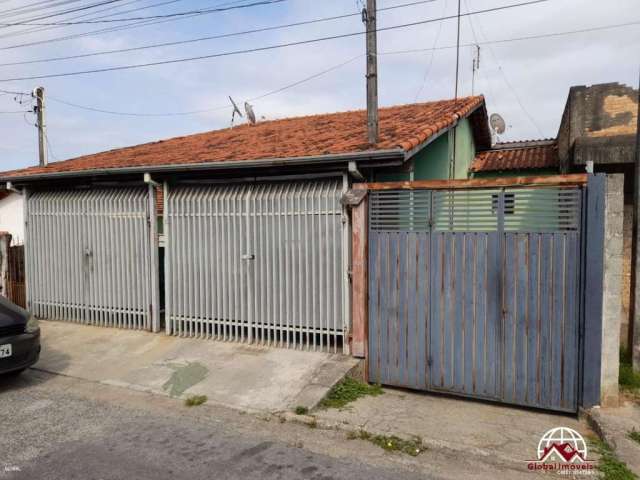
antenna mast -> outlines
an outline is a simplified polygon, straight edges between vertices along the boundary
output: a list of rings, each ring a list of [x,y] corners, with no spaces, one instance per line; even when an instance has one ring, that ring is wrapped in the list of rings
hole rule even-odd
[[[477,43],[475,46],[476,48],[472,66],[472,95],[476,94],[475,93],[475,77],[476,73],[479,69],[480,65],[480,47]]]

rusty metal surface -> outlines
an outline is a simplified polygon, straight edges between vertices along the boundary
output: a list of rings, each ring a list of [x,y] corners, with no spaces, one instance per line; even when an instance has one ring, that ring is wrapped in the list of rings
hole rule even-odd
[[[550,187],[544,189],[427,190],[370,192],[369,216],[369,377],[372,382],[454,394],[554,410],[575,412],[578,407],[580,266],[581,236],[580,226],[582,190]]]

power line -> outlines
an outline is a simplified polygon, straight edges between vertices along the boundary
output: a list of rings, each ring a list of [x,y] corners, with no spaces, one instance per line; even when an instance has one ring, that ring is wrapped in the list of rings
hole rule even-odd
[[[285,24],[259,28],[237,32],[233,32],[178,41],[160,43],[134,47],[82,54],[25,61],[13,62],[0,64],[0,66],[10,66],[51,62],[69,60],[120,53],[125,53],[147,49],[181,45],[211,40],[251,34],[290,28],[312,24],[338,20],[356,16],[361,17],[361,12],[319,18]],[[421,0],[387,7],[378,9],[378,12],[403,8],[422,4],[435,2],[437,0]]]
[[[7,46],[0,49],[4,50],[38,45],[79,38],[106,33],[129,30],[146,26],[153,25],[192,18],[192,16],[184,16],[167,19],[138,21],[123,25],[109,27],[71,35],[68,35]],[[142,0],[133,0],[120,5],[107,8],[69,18],[70,21],[79,18],[91,17],[89,19],[101,19],[123,14],[178,2],[183,0],[172,0],[123,11],[119,11],[102,16],[90,17],[96,13],[101,13],[109,10],[141,1]],[[53,27],[36,27],[16,32],[0,35],[0,39],[9,38],[63,27],[61,26],[55,26]],[[220,2],[216,6],[236,4],[241,3],[248,0],[235,0],[237,1]]]
[[[526,108],[520,97],[515,89],[509,80],[500,63],[491,45],[488,45],[488,48],[498,67],[498,69],[502,76],[504,81],[507,86],[511,91],[513,95],[520,107],[531,123],[537,131],[541,138],[544,138],[544,134],[543,134],[541,129],[533,117]],[[485,34],[481,24],[479,22],[478,27],[484,38],[486,38],[486,34]]]
[[[595,27],[559,32],[532,35],[492,40],[480,41],[473,43],[467,43],[461,44],[461,48],[466,47],[472,47],[476,45],[491,45],[507,43],[518,41],[524,41],[536,39],[557,37],[583,33],[613,29],[640,25],[640,20],[631,22]],[[425,52],[433,50],[439,50],[456,49],[456,44],[431,48],[409,49],[398,50],[379,53],[377,55],[404,54],[408,54]]]
[[[191,57],[136,64],[109,67],[80,71],[10,78],[0,79],[0,82],[18,81],[75,76],[79,75],[136,69],[141,68],[179,63],[250,53],[273,50],[286,47],[311,44],[326,41],[363,35],[367,32],[360,31],[346,34],[335,35],[305,40],[240,50],[231,51]],[[526,2],[465,13],[461,16],[473,15],[492,12],[546,2],[549,0],[533,0]],[[376,32],[389,31],[424,24],[446,19],[457,18],[457,16],[423,20],[404,24],[378,28]]]
[[[206,109],[181,112],[151,113],[124,112],[100,109],[75,103],[49,96],[50,100],[69,106],[94,112],[114,115],[127,116],[161,117],[166,116],[183,116],[211,112],[231,108],[227,105]],[[567,31],[504,39],[499,39],[488,41],[463,44],[460,47],[469,47],[479,44],[484,45],[490,43],[494,44],[517,41],[561,36],[636,25],[640,25],[640,21],[634,22]],[[302,84],[338,69],[364,56],[364,54],[360,54],[347,60],[312,75],[259,96],[248,99],[248,101],[256,101]],[[454,49],[457,45],[449,45],[422,49],[413,49],[378,52],[378,56],[418,53],[437,50]],[[7,94],[27,96],[32,94],[25,92],[0,89],[0,94]]]
[[[185,16],[195,16],[232,10],[248,8],[285,2],[286,0],[260,0],[252,3],[232,6],[207,9],[203,9],[180,12],[150,16],[121,18],[113,19],[91,20],[63,22],[39,23],[28,22],[0,23],[0,26],[10,27],[15,26],[68,26],[86,24],[112,23],[121,22],[143,20],[162,19]]]
[[[74,13],[79,11],[83,11],[101,6],[116,3],[123,0],[104,0],[104,1],[75,8],[49,14],[31,19],[28,21],[36,21],[63,15],[70,13]],[[17,26],[22,24],[17,23],[14,25],[9,24],[3,26]]]
[[[69,106],[89,111],[120,116],[149,117],[164,117],[185,116],[229,109],[232,106],[226,105],[205,109],[182,112],[148,113],[127,112],[108,110],[82,105],[57,98],[49,96],[48,99]],[[360,54],[345,61],[299,80],[247,100],[250,102],[257,101],[284,91],[312,80],[338,69],[364,56],[364,54]]]
[[[437,45],[439,41],[440,37],[442,31],[443,21],[439,21],[438,30],[434,40],[429,61],[424,73],[421,86],[417,92],[414,99],[414,103],[417,101],[423,90],[425,86],[433,65]],[[442,15],[446,13],[447,0],[443,0],[443,10]]]

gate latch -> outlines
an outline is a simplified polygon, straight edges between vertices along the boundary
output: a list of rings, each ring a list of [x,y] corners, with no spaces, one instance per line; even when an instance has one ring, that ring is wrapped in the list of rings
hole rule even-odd
[[[244,260],[253,260],[255,259],[255,255],[253,254],[243,254],[241,258]]]

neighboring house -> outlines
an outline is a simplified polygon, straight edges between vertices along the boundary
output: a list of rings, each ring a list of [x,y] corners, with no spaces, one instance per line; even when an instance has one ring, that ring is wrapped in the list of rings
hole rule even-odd
[[[493,145],[491,149],[482,151],[477,154],[469,170],[471,177],[519,176],[526,175],[554,175],[559,173],[559,162],[557,142],[553,139],[545,139],[543,140],[532,140],[497,143]]]
[[[285,346],[304,345],[313,349],[348,351],[351,326],[349,284],[350,216],[340,200],[353,181],[397,179],[446,179],[454,150],[456,155],[456,178],[465,178],[477,151],[491,147],[484,97],[479,96],[386,108],[379,110],[380,140],[375,146],[367,143],[365,110],[267,121],[140,145],[0,174],[0,178],[26,190],[28,213],[27,250],[27,279],[43,277],[46,281],[30,283],[28,306],[38,316],[93,324],[159,330],[164,312],[164,326],[168,334],[202,336]],[[162,235],[162,248],[158,248],[158,229]]]
[[[5,190],[0,190],[0,232],[8,232],[12,237],[12,244],[21,244],[24,240],[24,205],[23,198],[20,194]]]
[[[624,174],[624,200],[621,344],[625,347],[629,342],[629,324],[631,313],[631,289],[633,214],[633,185],[638,114],[638,90],[618,83],[607,83],[590,86],[575,86],[570,89],[556,139],[499,143],[487,150],[478,153],[470,169],[470,177],[488,177],[522,175],[554,175],[560,173],[585,172],[588,162],[593,162],[594,173]]]

